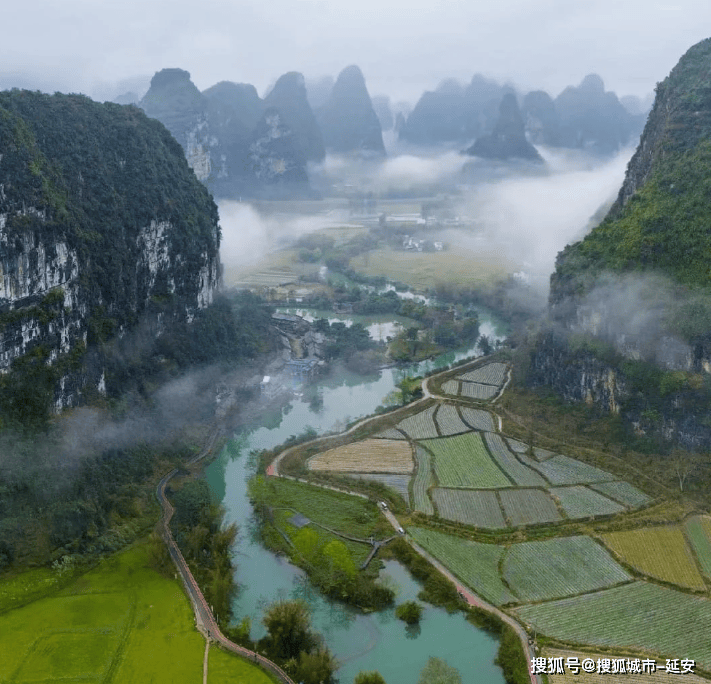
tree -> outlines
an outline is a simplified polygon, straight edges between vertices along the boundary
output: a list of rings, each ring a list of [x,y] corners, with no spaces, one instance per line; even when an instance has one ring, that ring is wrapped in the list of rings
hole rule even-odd
[[[489,339],[486,335],[481,335],[477,345],[480,350],[484,356],[489,355],[492,351],[492,347],[491,343]]]
[[[418,684],[462,684],[462,678],[458,671],[442,660],[431,656],[423,669],[418,680]]]
[[[423,610],[419,604],[414,601],[407,601],[396,608],[396,616],[405,622],[409,625],[418,623],[421,617]]]
[[[298,658],[301,652],[311,652],[318,644],[318,639],[311,629],[310,612],[306,603],[301,600],[286,601],[282,600],[270,606],[262,620],[269,634],[262,640],[261,644],[271,656],[282,661]]]
[[[698,469],[702,462],[702,458],[699,454],[693,453],[676,447],[672,452],[671,458],[676,475],[678,479],[680,491],[684,492],[684,487],[687,479],[691,475]]]
[[[302,652],[299,656],[298,661],[293,668],[293,678],[297,681],[304,684],[332,684],[334,681],[333,675],[338,666],[338,664],[328,648],[322,647],[312,653]]]
[[[375,671],[362,671],[355,676],[354,684],[386,684],[384,679],[379,672]]]

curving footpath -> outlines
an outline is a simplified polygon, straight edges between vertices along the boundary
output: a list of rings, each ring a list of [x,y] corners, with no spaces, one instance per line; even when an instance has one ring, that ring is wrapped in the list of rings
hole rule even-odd
[[[169,481],[178,473],[178,469],[174,469],[160,480],[156,490],[156,495],[161,505],[162,511],[162,517],[159,526],[161,536],[179,573],[187,594],[191,601],[195,615],[197,629],[205,636],[208,641],[214,641],[224,648],[253,662],[274,675],[285,684],[296,684],[293,680],[275,663],[257,653],[236,644],[223,635],[204,597],[170,531],[169,524],[175,509],[168,500],[165,494],[165,489]],[[212,439],[199,455],[189,463],[193,464],[208,454],[218,435],[214,433]]]
[[[512,617],[495,606],[487,602],[467,588],[443,565],[413,541],[409,538],[408,541],[414,550],[429,562],[444,576],[455,585],[458,592],[469,605],[483,610],[493,614],[515,631],[521,641],[523,652],[527,654],[529,664],[536,655],[533,644],[529,640],[528,634],[521,624]],[[434,378],[448,371],[443,372],[425,378],[422,383],[423,397],[387,415],[391,416],[431,398],[444,400],[453,398],[436,394],[429,389],[429,381]],[[278,471],[279,462],[293,450],[303,445],[299,444],[289,448],[279,454],[268,467],[265,473],[269,476],[282,477],[306,483],[307,481],[285,475],[281,475]],[[380,420],[383,416],[371,416],[359,421],[348,430],[340,435],[348,435],[363,425],[376,420]],[[400,523],[390,510],[384,509],[382,512],[397,532],[401,527]],[[498,400],[508,385],[511,379],[511,371],[509,367],[506,380],[500,391],[491,402]],[[542,684],[542,677],[538,674],[533,674],[529,668],[529,673],[531,684]],[[324,485],[317,485],[345,493],[360,496],[364,495]],[[331,435],[314,439],[310,444],[332,439],[335,435]],[[497,415],[499,424],[499,432],[502,428],[501,417]],[[480,364],[481,359],[475,361]]]

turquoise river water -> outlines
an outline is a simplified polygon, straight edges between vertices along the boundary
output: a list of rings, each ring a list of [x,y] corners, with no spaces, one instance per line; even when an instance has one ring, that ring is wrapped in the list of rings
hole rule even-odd
[[[226,521],[238,524],[239,532],[235,547],[236,579],[240,589],[232,607],[237,620],[249,615],[252,622],[252,636],[259,639],[264,633],[261,618],[265,607],[281,598],[303,598],[311,608],[313,625],[342,664],[337,674],[341,684],[351,684],[360,670],[378,670],[389,684],[415,684],[429,656],[436,656],[459,670],[464,684],[505,684],[501,670],[494,663],[498,642],[486,632],[469,625],[460,613],[449,615],[445,610],[426,605],[419,628],[412,630],[394,616],[394,608],[366,615],[357,610],[328,600],[310,585],[302,571],[266,549],[259,542],[252,507],[247,496],[247,482],[256,469],[248,454],[254,449],[270,449],[282,443],[291,435],[299,435],[308,425],[322,432],[372,413],[403,377],[425,372],[474,354],[473,347],[404,368],[389,368],[367,377],[344,373],[322,379],[302,397],[294,397],[289,404],[277,411],[266,412],[254,424],[239,431],[206,470],[207,481],[226,509]],[[396,562],[387,561],[381,575],[388,575],[387,583],[397,588],[396,604],[415,598],[420,588],[406,570]],[[483,314],[481,332],[496,339],[503,331]],[[313,392],[318,392],[319,400],[313,401]]]

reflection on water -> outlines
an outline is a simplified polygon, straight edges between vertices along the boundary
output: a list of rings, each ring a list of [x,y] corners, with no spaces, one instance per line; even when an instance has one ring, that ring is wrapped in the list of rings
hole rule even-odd
[[[461,614],[449,615],[443,610],[426,605],[419,629],[407,629],[404,623],[395,618],[393,609],[366,615],[352,608],[328,601],[310,585],[303,572],[261,546],[256,522],[247,495],[247,481],[255,471],[256,463],[249,455],[254,449],[271,449],[310,426],[321,432],[372,412],[403,377],[429,371],[474,354],[471,347],[405,368],[390,368],[366,378],[347,371],[321,380],[302,397],[294,399],[288,408],[267,412],[252,425],[240,431],[206,470],[207,480],[226,508],[226,521],[238,523],[239,531],[234,551],[239,590],[233,604],[237,620],[248,615],[252,622],[252,637],[259,638],[266,633],[260,619],[266,606],[281,598],[303,598],[311,607],[313,624],[342,664],[337,674],[342,684],[350,684],[360,670],[378,670],[389,684],[414,684],[430,655],[441,658],[459,670],[465,683],[504,684],[500,668],[493,665],[497,642],[485,632],[469,625]],[[398,563],[388,562],[382,574],[385,582],[397,588],[397,604],[415,598],[420,587]],[[496,330],[493,323],[484,322],[481,330]],[[320,400],[314,403],[314,393]]]

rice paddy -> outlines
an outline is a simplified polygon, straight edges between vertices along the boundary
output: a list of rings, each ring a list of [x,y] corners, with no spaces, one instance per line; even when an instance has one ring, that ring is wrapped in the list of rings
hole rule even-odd
[[[495,433],[484,433],[487,445],[494,459],[505,473],[507,474],[516,485],[525,486],[547,486],[548,484],[539,473],[524,465],[519,461],[507,447],[501,436]]]
[[[614,532],[602,535],[605,545],[626,563],[642,574],[690,589],[704,591],[706,587],[680,526],[659,526],[659,527],[635,529],[630,531]]]
[[[516,489],[512,490],[503,490],[499,492],[502,504],[506,517],[512,526],[546,523],[560,521],[561,517],[553,501],[548,493],[538,489]]]
[[[437,488],[432,490],[432,495],[440,516],[445,519],[487,529],[500,529],[506,526],[496,495],[495,491],[452,489]]]
[[[468,382],[462,382],[460,392],[461,396],[482,401],[487,401],[493,398],[498,393],[498,388],[494,386]]]
[[[707,577],[711,579],[711,516],[696,516],[689,519],[685,524],[685,530],[689,540],[694,550],[703,574]]]
[[[708,671],[711,667],[711,601],[686,594],[682,592],[641,581],[575,597],[516,608],[515,612],[528,624],[542,634],[567,642],[597,646],[626,648],[655,652],[666,658],[691,658]]]
[[[438,436],[436,425],[434,421],[434,412],[438,406],[434,405],[420,412],[401,421],[396,427],[406,434],[412,439],[424,439],[433,438]]]
[[[422,445],[426,447],[434,454],[434,471],[441,486],[448,487],[493,488],[510,486],[511,482],[492,460],[485,448],[480,433],[471,432],[463,435],[423,441]]]
[[[414,469],[411,449],[408,443],[401,441],[382,439],[370,439],[362,441],[346,444],[315,455],[307,461],[309,469],[316,471],[392,473],[401,474],[412,473]]]
[[[507,365],[500,363],[489,363],[459,376],[458,379],[482,384],[493,385],[499,387],[503,385],[506,377]]]
[[[576,536],[512,545],[505,556],[502,567],[502,574],[507,584],[518,596],[521,602],[530,602],[564,597],[605,588],[631,579],[627,572],[614,560],[606,550],[588,536]]]
[[[516,598],[506,587],[502,581],[498,569],[500,560],[504,552],[504,548],[498,545],[481,543],[459,539],[438,532],[412,527],[408,531],[415,541],[431,554],[442,561],[450,571],[454,574],[465,584],[487,600],[497,605],[515,602]]]
[[[434,479],[431,469],[431,457],[429,451],[423,448],[418,446],[416,450],[417,471],[413,480],[413,504],[415,510],[430,515],[434,515],[434,509],[428,494],[428,490],[434,483]]]
[[[573,519],[612,514],[623,512],[625,508],[620,504],[584,486],[571,486],[569,487],[558,487],[549,489],[551,493],[559,502],[561,507],[568,517]]]
[[[470,431],[470,428],[461,419],[455,406],[450,404],[444,404],[440,406],[435,415],[440,434],[444,436],[450,436]]]

